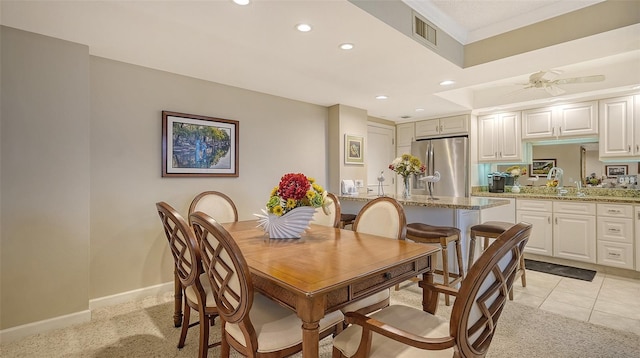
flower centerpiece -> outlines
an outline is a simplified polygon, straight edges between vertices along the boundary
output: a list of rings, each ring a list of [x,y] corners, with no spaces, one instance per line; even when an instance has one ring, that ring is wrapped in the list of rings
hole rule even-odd
[[[512,192],[520,192],[519,184],[518,180],[521,175],[526,175],[527,173],[526,167],[521,167],[516,165],[508,168],[507,168],[505,172],[513,177],[513,181]]]
[[[324,206],[327,193],[315,180],[300,173],[289,173],[282,176],[279,185],[273,188],[266,206],[266,210],[262,209],[264,215],[254,214],[258,219],[259,225],[268,233],[270,238],[299,238],[301,234],[308,226],[315,212],[316,208]]]
[[[422,163],[421,163],[420,159],[415,156],[406,153],[392,161],[388,168],[392,170],[403,177],[403,192],[402,196],[405,198],[410,198],[410,190],[409,179],[410,175],[419,174],[425,173],[427,167]]]

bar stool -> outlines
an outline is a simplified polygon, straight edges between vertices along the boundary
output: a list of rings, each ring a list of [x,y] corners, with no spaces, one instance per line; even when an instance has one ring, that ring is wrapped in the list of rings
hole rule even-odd
[[[497,221],[489,221],[475,225],[470,228],[470,238],[468,266],[470,268],[474,262],[476,237],[484,237],[482,250],[484,251],[489,245],[489,239],[495,239],[515,224],[507,222]],[[521,278],[522,286],[526,288],[526,274],[524,257],[523,253],[520,253],[519,266],[515,279]],[[513,288],[509,293],[509,299],[513,301]]]
[[[354,223],[356,216],[355,214],[347,214],[341,213],[340,218],[340,228],[343,229],[348,225],[352,225]]]
[[[414,242],[430,244],[440,244],[442,248],[442,270],[435,270],[435,272],[443,276],[443,284],[450,287],[453,287],[464,279],[464,272],[460,240],[461,236],[460,230],[454,227],[438,226],[429,225],[421,223],[411,223],[407,225],[407,233],[406,237]],[[448,251],[448,244],[454,241],[459,271],[458,274],[449,272]],[[450,306],[450,300],[449,295],[445,294],[445,305]]]

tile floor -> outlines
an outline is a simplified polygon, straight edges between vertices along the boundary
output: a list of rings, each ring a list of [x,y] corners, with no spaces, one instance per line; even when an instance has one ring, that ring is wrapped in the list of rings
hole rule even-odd
[[[520,279],[514,285],[514,301],[532,306],[571,318],[630,332],[640,335],[640,280],[622,277],[611,274],[598,272],[592,282],[568,278],[527,270],[526,276],[527,286],[523,288]]]

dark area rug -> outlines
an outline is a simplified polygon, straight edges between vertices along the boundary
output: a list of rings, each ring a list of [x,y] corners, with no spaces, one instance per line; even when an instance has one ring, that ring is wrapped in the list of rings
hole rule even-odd
[[[526,269],[534,271],[540,272],[571,278],[587,281],[592,281],[596,273],[596,271],[578,268],[567,266],[544,262],[527,259],[525,259],[525,265]]]

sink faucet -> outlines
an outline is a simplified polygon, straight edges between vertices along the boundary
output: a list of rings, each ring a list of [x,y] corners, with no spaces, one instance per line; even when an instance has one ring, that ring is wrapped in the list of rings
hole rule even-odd
[[[577,187],[577,193],[576,193],[578,197],[583,197],[587,195],[582,191],[582,182],[580,181],[576,181],[575,183]]]
[[[553,179],[558,181],[558,187],[557,185],[558,190],[562,189],[563,187],[563,170],[559,167],[552,167],[549,172],[547,177],[548,181]]]

